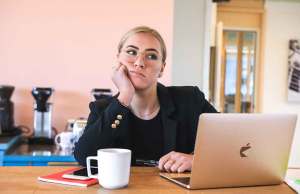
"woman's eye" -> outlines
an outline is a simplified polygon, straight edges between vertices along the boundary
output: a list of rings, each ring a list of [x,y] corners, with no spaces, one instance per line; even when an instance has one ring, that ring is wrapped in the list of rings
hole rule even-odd
[[[146,57],[147,59],[152,60],[157,60],[158,58],[159,57],[155,54],[147,54]]]
[[[126,53],[130,55],[136,56],[137,55],[137,51],[133,50],[127,50]]]

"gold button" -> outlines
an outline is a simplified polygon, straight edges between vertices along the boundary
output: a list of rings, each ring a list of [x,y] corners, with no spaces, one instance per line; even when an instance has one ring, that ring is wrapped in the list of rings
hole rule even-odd
[[[119,114],[118,116],[117,114],[117,119],[122,120],[123,116]]]
[[[112,125],[111,123],[111,128],[115,129],[117,126],[117,125],[113,123]]]
[[[118,124],[119,126],[120,122],[119,120],[115,120],[114,122],[117,126]]]

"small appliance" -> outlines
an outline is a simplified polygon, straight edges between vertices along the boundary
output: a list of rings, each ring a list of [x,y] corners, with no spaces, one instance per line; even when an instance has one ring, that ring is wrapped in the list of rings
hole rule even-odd
[[[52,103],[47,102],[49,98],[54,91],[52,88],[48,87],[36,87],[32,89],[32,94],[35,100],[34,107],[34,136],[33,138],[37,139],[41,139],[46,140],[43,142],[49,142],[53,143],[53,139],[54,135],[52,131],[51,117],[52,111]]]
[[[12,101],[10,99],[14,90],[14,86],[8,85],[0,85],[0,134],[5,135],[3,134],[7,134],[7,135],[11,134],[13,135],[15,133],[16,129],[14,126],[14,105]]]
[[[93,90],[92,88],[91,94],[94,96],[95,100],[104,99],[106,99],[112,97],[112,93],[111,89],[106,89],[94,88]]]

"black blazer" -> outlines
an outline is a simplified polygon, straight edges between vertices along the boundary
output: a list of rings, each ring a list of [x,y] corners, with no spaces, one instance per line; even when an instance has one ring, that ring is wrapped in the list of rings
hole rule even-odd
[[[158,83],[157,92],[160,105],[161,117],[163,128],[163,139],[164,145],[163,150],[163,154],[167,154],[171,151],[175,151],[185,153],[193,153],[197,129],[198,120],[201,113],[214,113],[218,111],[206,100],[203,93],[196,87],[189,86],[179,87],[166,87]],[[128,117],[129,109],[120,104],[116,97],[91,102],[89,106],[91,111],[89,115],[87,125],[83,134],[79,140],[75,145],[74,155],[79,164],[86,166],[86,156],[97,155],[97,150],[103,148],[123,148],[132,149],[131,137],[135,135],[130,132],[130,123]],[[120,120],[120,124],[115,128],[112,125],[116,120]]]

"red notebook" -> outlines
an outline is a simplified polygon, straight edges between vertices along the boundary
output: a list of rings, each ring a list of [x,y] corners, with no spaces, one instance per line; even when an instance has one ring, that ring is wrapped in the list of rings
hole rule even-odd
[[[53,183],[63,184],[68,185],[78,186],[85,187],[98,183],[98,180],[93,178],[86,180],[81,180],[65,178],[62,177],[63,175],[64,174],[72,172],[81,168],[73,168],[71,169],[70,169],[56,173],[51,174],[44,176],[42,176],[38,177],[38,180],[41,181]]]

